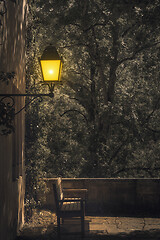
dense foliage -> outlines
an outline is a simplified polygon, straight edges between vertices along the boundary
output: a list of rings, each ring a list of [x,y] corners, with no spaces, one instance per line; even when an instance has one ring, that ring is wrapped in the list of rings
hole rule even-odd
[[[28,186],[35,179],[43,176],[84,177],[159,177],[160,165],[159,161],[160,145],[160,130],[159,126],[160,114],[160,86],[159,82],[160,56],[160,30],[159,25],[160,17],[159,13],[160,9],[159,1],[137,1],[122,0],[118,1],[94,0],[83,1],[67,0],[52,0],[48,1],[37,0],[30,3],[30,13],[28,22],[27,45],[28,52],[27,85],[28,91],[32,92],[32,86],[36,86],[39,91],[44,91],[45,87],[37,86],[40,75],[37,57],[41,55],[44,48],[49,44],[56,46],[64,61],[62,79],[64,85],[55,87],[55,99],[44,99],[42,103],[36,103],[28,109],[26,120],[26,157]]]

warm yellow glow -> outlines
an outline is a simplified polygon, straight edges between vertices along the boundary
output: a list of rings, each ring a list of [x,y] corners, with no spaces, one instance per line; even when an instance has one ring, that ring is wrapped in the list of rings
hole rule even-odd
[[[53,69],[49,70],[49,74],[53,74],[55,72],[52,70]]]
[[[61,60],[41,60],[41,64],[44,80],[45,81],[58,81],[60,80]]]

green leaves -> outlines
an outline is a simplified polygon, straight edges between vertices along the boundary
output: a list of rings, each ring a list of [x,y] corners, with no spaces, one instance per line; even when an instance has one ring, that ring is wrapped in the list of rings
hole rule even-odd
[[[14,122],[15,114],[15,110],[13,106],[13,99],[11,98],[3,97],[0,101],[0,134],[3,135],[7,135],[13,132],[14,132]]]
[[[0,81],[4,82],[8,85],[15,77],[16,76],[15,72],[8,72],[0,71]]]
[[[28,132],[32,133],[29,140],[33,137],[35,144],[33,155],[40,163],[41,167],[40,175],[44,173],[49,176],[100,177],[150,177],[159,176],[157,170],[159,166],[157,159],[159,136],[159,38],[159,4],[157,0],[152,2],[146,1],[118,1],[114,3],[106,1],[60,1],[36,1],[36,7],[33,3],[33,17],[29,23],[31,34],[28,56],[28,70],[29,88],[36,83],[36,79],[40,78],[37,62],[32,60],[41,54],[41,49],[50,42],[57,47],[64,60],[62,76],[63,86],[56,88],[54,101],[45,101],[37,107],[37,115],[30,109],[29,116],[32,120],[32,126],[28,125]],[[28,142],[28,151],[31,146]],[[34,124],[39,126],[37,129]]]

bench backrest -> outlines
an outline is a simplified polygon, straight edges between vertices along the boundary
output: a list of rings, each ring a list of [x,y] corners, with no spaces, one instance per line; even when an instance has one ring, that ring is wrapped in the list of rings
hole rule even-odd
[[[63,196],[62,185],[62,179],[60,178],[59,177],[53,185],[53,188],[55,200],[56,208],[56,213],[59,211],[60,205],[59,201],[62,200],[63,200]]]

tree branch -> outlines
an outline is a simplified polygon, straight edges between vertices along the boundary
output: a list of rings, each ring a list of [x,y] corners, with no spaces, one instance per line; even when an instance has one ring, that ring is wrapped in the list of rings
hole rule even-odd
[[[148,172],[151,176],[153,176],[152,173],[154,171],[159,171],[160,169],[160,167],[155,168],[141,167],[137,167],[125,168],[125,167],[113,173],[112,175],[116,176],[118,174],[122,172],[127,172],[131,170],[144,171]]]
[[[144,50],[150,48],[151,48],[159,44],[160,44],[160,42],[155,42],[155,43],[150,45],[150,44],[144,46],[135,51],[132,55],[132,56],[125,58],[120,61],[118,61],[118,65],[119,65],[126,61],[133,60],[134,60],[137,55],[138,54]]]
[[[121,35],[123,37],[128,34],[128,32],[136,26],[136,23],[134,23],[134,24],[126,29]]]
[[[156,130],[149,127],[147,127],[148,130],[153,132],[154,133],[160,133],[160,130]]]
[[[112,162],[112,161],[118,154],[127,141],[127,138],[125,141],[124,140],[112,155],[109,161],[109,166]]]
[[[152,111],[148,116],[145,121],[146,122],[148,122],[151,117],[157,109],[158,103],[159,105],[160,98],[160,97],[159,97],[155,105],[153,110]]]
[[[60,49],[71,48],[75,47],[80,46],[88,47],[88,45],[84,43],[76,43],[69,45],[61,46],[57,47]]]
[[[79,72],[73,69],[69,70],[68,71],[68,72],[72,72],[78,75],[81,75],[90,80],[91,80],[90,77],[89,77],[83,72]]]
[[[86,32],[93,29],[94,27],[99,26],[106,26],[107,22],[103,22],[105,23],[96,23],[85,29],[84,28],[84,32]]]

